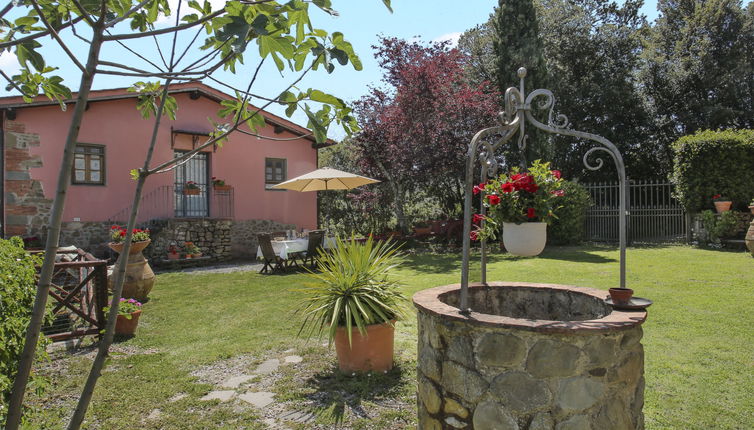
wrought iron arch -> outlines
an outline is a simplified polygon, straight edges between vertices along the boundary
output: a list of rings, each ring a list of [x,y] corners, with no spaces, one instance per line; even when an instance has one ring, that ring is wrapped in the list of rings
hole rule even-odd
[[[620,287],[625,289],[626,283],[626,187],[626,178],[624,161],[617,147],[609,140],[601,136],[572,129],[567,116],[555,112],[555,98],[552,92],[546,89],[537,89],[526,95],[525,88],[526,69],[522,67],[517,72],[520,79],[520,88],[511,87],[506,90],[504,97],[504,111],[497,116],[498,125],[478,131],[472,139],[468,149],[465,184],[463,253],[461,283],[460,312],[469,315],[468,296],[471,222],[473,208],[472,201],[475,165],[480,164],[482,182],[496,175],[500,164],[494,154],[504,144],[509,141],[518,133],[517,143],[520,151],[524,150],[527,142],[526,127],[527,121],[536,128],[552,134],[564,135],[595,142],[602,146],[596,146],[588,150],[583,157],[584,166],[590,170],[598,170],[605,164],[601,157],[594,158],[594,164],[590,163],[590,156],[599,151],[607,152],[615,163],[619,179],[619,235],[620,257]],[[486,242],[481,241],[481,282],[486,284]],[[531,111],[537,99],[536,108],[547,111],[546,123],[539,121]],[[482,214],[485,215],[485,206],[481,205]],[[480,198],[484,199],[484,193],[480,193]]]

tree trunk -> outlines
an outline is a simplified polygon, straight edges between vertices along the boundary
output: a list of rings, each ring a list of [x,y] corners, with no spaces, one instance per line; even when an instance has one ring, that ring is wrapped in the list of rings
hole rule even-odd
[[[375,162],[384,176],[388,179],[388,183],[392,192],[393,192],[394,208],[397,221],[397,229],[403,233],[408,232],[408,224],[405,213],[403,199],[404,195],[404,191],[400,184],[395,181],[390,173],[379,160]]]
[[[144,166],[139,176],[133,200],[131,212],[127,226],[127,232],[124,243],[123,249],[119,256],[113,283],[113,297],[111,302],[104,336],[100,342],[97,354],[95,358],[73,415],[69,423],[68,430],[78,430],[82,424],[97,382],[106,359],[113,340],[119,305],[123,287],[128,257],[132,242],[132,234],[135,226],[144,185],[148,176],[147,172],[150,164],[156,142],[163,111],[168,94],[168,88],[171,80],[166,80],[160,104],[156,112],[155,122],[148,152],[145,159]]]
[[[33,363],[46,308],[47,299],[52,280],[62,221],[62,216],[74,158],[74,152],[82,119],[85,111],[96,68],[98,62],[104,29],[102,25],[94,28],[85,71],[82,76],[71,122],[67,136],[59,172],[56,194],[51,210],[50,221],[46,242],[44,262],[41,268],[39,281],[31,318],[26,334],[24,348],[19,362],[18,371],[15,378],[9,403],[5,430],[17,430],[20,423],[24,396]]]

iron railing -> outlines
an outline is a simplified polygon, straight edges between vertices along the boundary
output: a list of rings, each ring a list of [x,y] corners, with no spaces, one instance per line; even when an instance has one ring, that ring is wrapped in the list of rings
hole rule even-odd
[[[157,188],[147,193],[142,197],[136,223],[141,224],[157,219],[184,218],[199,218],[234,219],[234,192],[232,188],[225,190],[217,190],[210,186],[199,187],[198,194],[192,194],[182,186],[165,185]],[[126,223],[131,212],[131,205],[110,216],[108,221],[115,223]]]
[[[672,242],[685,240],[689,228],[685,211],[681,205],[673,196],[674,189],[673,184],[663,181],[630,181],[628,188],[629,200],[627,204],[629,208],[627,220],[628,238],[629,242]],[[611,183],[595,183],[583,184],[591,195],[592,204],[587,211],[585,233],[587,240],[596,241],[614,242],[618,241],[619,183]]]

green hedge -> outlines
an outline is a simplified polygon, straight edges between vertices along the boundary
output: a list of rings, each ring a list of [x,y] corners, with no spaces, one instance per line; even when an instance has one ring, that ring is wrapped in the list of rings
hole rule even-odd
[[[590,195],[586,188],[574,182],[568,181],[563,181],[565,194],[561,200],[562,207],[556,211],[557,217],[548,228],[548,243],[557,245],[576,244],[583,241],[585,233],[585,222],[586,212],[591,202]]]
[[[14,237],[9,240],[0,239],[0,424],[4,423],[10,392],[17,369],[18,361],[23,349],[25,335],[30,319],[36,291],[36,266],[39,262],[39,258],[30,255],[24,250],[23,241],[18,237]],[[37,356],[41,358],[44,354],[45,340],[41,339]],[[31,387],[38,387],[42,385],[39,380],[32,380]]]
[[[694,135],[682,137],[673,144],[674,158],[674,170],[672,180],[675,184],[678,198],[687,211],[694,213],[704,209],[713,208],[712,196],[719,194],[730,198],[733,202],[733,209],[746,210],[748,204],[754,197],[754,130],[703,131]]]

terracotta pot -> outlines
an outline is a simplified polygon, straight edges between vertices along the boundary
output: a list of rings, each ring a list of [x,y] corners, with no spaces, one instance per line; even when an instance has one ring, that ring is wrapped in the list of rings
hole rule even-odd
[[[747,231],[745,238],[745,243],[747,247],[747,248],[753,257],[754,257],[754,220],[752,220]]]
[[[129,255],[134,255],[142,252],[151,242],[151,240],[145,240],[147,241],[132,242],[131,247],[129,251]],[[125,243],[117,243],[111,242],[107,244],[112,250],[120,254],[122,251]]]
[[[423,236],[430,235],[432,231],[431,227],[414,227],[415,235],[419,236]]]
[[[754,214],[754,205],[749,206],[747,207],[749,208],[751,213]]]
[[[191,254],[186,254],[185,257],[185,259],[192,259],[193,257],[193,255]]]
[[[141,252],[151,241],[134,242],[128,256],[125,277],[122,294],[122,298],[134,298],[142,302],[146,301],[149,293],[153,287],[156,276]],[[108,282],[110,290],[113,290],[114,272],[108,276]],[[113,250],[117,252],[122,249],[122,244],[118,244],[110,243],[109,245]]]
[[[180,255],[177,253],[168,253],[167,256],[168,256],[168,260],[176,260],[180,258]]]
[[[610,288],[609,291],[611,297],[614,304],[625,304],[629,302],[633,294],[633,290],[628,288]]]
[[[522,256],[535,256],[540,254],[545,248],[547,236],[546,233],[547,224],[543,222],[534,222],[517,224],[503,222],[503,235],[502,240],[507,251],[513,255]]]
[[[214,185],[213,188],[216,191],[228,191],[232,189],[232,186],[228,185]]]
[[[201,190],[199,189],[189,189],[185,188],[184,190],[183,188],[183,194],[186,195],[199,195]]]
[[[714,203],[716,210],[718,213],[722,213],[730,210],[732,205],[732,201],[716,201]]]
[[[138,324],[138,321],[142,311],[139,310],[131,314],[130,319],[123,315],[118,315],[117,317],[115,329],[115,334],[122,335],[134,335]]]
[[[344,327],[338,327],[335,338],[335,343],[339,366],[340,370],[344,372],[364,372],[369,371],[382,372],[392,369],[393,365],[394,335],[394,326],[386,323],[366,326],[366,336],[362,336],[356,327],[352,328],[352,343],[349,347],[347,331]]]

